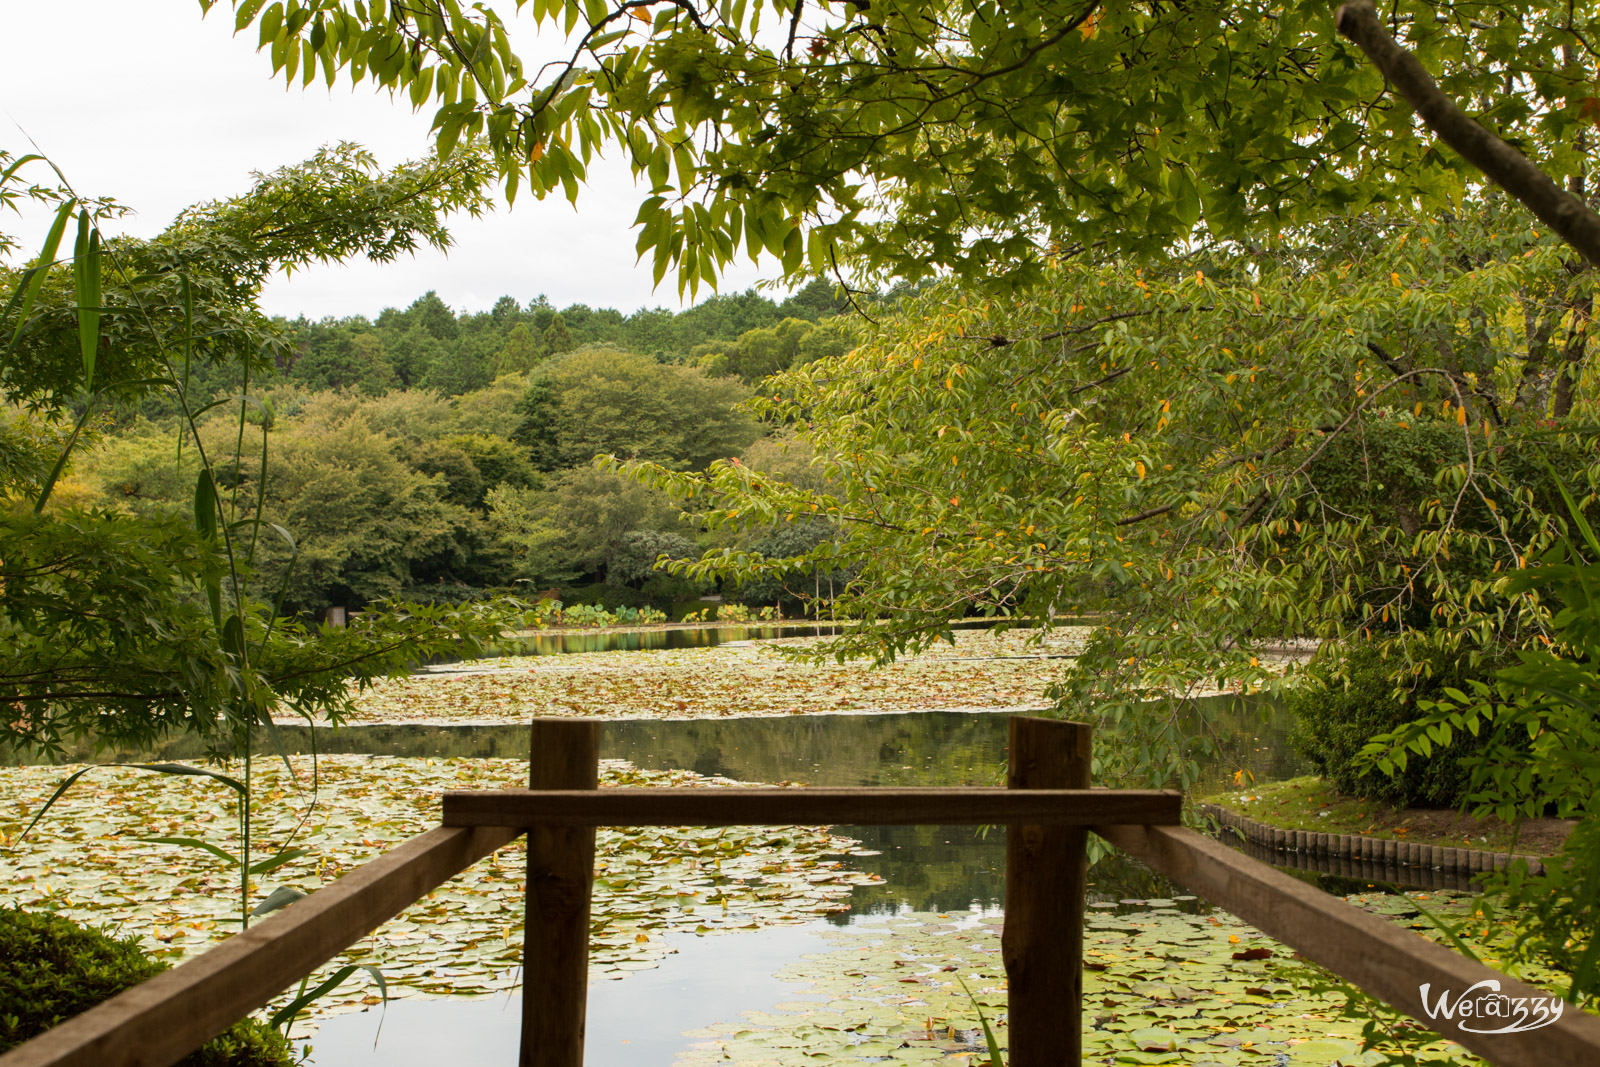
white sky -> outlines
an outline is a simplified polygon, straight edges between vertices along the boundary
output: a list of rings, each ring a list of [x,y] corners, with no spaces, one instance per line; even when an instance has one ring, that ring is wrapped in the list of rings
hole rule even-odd
[[[196,0],[0,0],[5,35],[0,41],[0,144],[17,156],[32,150],[24,130],[85,195],[109,195],[137,211],[120,226],[137,237],[155,234],[185,205],[247,190],[250,173],[304,160],[322,145],[345,140],[361,143],[386,166],[427,154],[431,108],[418,113],[371,88],[317,83],[303,91],[271,79],[269,58],[254,51],[254,27],[234,38],[231,5],[224,0],[202,21]],[[543,292],[558,306],[579,302],[631,312],[639,307],[680,307],[672,275],[653,293],[649,262],[635,264],[633,221],[641,198],[624,164],[607,161],[595,164],[576,211],[562,198],[519,197],[514,210],[450,222],[455,244],[448,256],[429,250],[385,266],[360,261],[309,270],[268,284],[262,304],[271,315],[374,315],[386,306],[402,306],[432,288],[455,310],[484,310],[505,293],[524,303]],[[768,258],[758,270],[745,257],[722,280],[722,292],[741,290],[778,269]],[[42,244],[45,222],[8,216],[0,227],[22,237],[25,250]],[[533,49],[520,44],[525,61]]]

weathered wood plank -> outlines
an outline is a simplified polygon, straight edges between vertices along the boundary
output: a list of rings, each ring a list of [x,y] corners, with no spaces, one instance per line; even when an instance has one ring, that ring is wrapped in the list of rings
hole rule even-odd
[[[591,896],[595,858],[595,826],[544,824],[529,828],[525,904],[524,983],[519,1067],[582,1067],[586,1026],[586,1005]],[[531,725],[529,783],[534,790],[597,791],[600,723],[573,719],[535,719]]]
[[[1087,831],[1080,826],[1013,823],[1007,827],[1006,891],[1002,951],[1008,986],[1007,1037],[1010,1067],[1075,1067],[1082,1062],[1082,953]],[[1011,719],[1007,788],[1023,795],[1062,789],[1089,792],[1092,730],[1090,725],[1018,716]]]
[[[123,993],[0,1056],[0,1067],[160,1067],[173,1063],[268,1001],[439,885],[517,837],[519,831],[502,828],[438,828],[411,839],[206,952]]]
[[[1480,983],[1493,982],[1499,993],[1511,999],[1538,998],[1547,1003],[1550,994],[1493,970],[1391,922],[1356,907],[1237,852],[1222,843],[1184,828],[1127,826],[1097,826],[1094,832],[1190,889],[1394,1007],[1501,1067],[1538,1067],[1600,1063],[1600,1019],[1568,1006],[1554,1024],[1518,1033],[1484,1034],[1461,1029],[1461,1019],[1430,1018],[1424,1006],[1422,986],[1436,1007],[1441,990],[1450,992],[1450,1002]],[[1477,1028],[1499,1028],[1501,1020],[1469,1020]]]
[[[726,788],[692,789],[617,788],[594,791],[536,790],[504,790],[444,793],[442,823],[452,826],[559,826],[856,824],[860,825],[1025,823],[1058,826],[1086,826],[1103,823],[1179,824],[1183,797],[1174,791],[1149,790],[952,788]]]

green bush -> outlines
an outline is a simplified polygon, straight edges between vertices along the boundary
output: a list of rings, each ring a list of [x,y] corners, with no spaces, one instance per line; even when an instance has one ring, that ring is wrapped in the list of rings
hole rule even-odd
[[[1426,669],[1416,676],[1402,702],[1395,694],[1395,662],[1382,660],[1374,647],[1357,643],[1337,658],[1320,658],[1310,666],[1307,679],[1288,693],[1287,704],[1295,719],[1293,742],[1300,753],[1341,792],[1397,806],[1452,807],[1464,801],[1471,776],[1462,758],[1481,751],[1485,742],[1462,732],[1448,748],[1435,748],[1431,757],[1411,756],[1405,771],[1390,777],[1376,770],[1358,772],[1353,763],[1369,739],[1422,716],[1416,701],[1442,698],[1444,687],[1465,688],[1467,674],[1449,657],[1436,653],[1418,663]],[[1493,673],[1491,668],[1479,668],[1483,678]]]
[[[166,969],[169,964],[146,957],[134,937],[118,939],[55,914],[0,907],[0,1054]],[[294,1062],[288,1043],[276,1030],[249,1019],[239,1022],[181,1061],[179,1067],[290,1067]]]

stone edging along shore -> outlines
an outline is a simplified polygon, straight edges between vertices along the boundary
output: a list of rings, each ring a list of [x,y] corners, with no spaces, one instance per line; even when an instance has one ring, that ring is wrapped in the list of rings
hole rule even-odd
[[[1246,841],[1267,849],[1345,858],[1389,865],[1436,869],[1461,874],[1471,874],[1505,868],[1514,859],[1526,859],[1530,873],[1541,873],[1545,867],[1539,857],[1463,848],[1446,847],[1368,836],[1283,829],[1242,816],[1218,805],[1202,803],[1196,806],[1199,812],[1216,820],[1222,828],[1222,835]]]

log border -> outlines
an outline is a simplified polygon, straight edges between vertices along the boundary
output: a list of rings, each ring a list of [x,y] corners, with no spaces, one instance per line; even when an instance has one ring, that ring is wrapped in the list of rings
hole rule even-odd
[[[1544,872],[1543,858],[1532,855],[1452,847],[1374,837],[1366,835],[1283,830],[1270,824],[1255,820],[1213,803],[1196,804],[1197,811],[1216,820],[1224,835],[1272,850],[1336,857],[1401,867],[1441,870],[1469,877],[1473,874],[1508,868],[1515,861],[1527,862],[1530,875]],[[1279,834],[1286,835],[1280,843]]]

